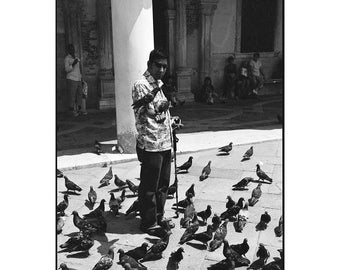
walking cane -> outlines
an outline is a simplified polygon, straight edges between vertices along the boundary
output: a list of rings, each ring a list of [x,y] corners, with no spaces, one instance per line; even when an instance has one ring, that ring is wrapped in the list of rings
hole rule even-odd
[[[177,149],[177,145],[178,139],[176,135],[176,128],[173,129],[173,141],[174,159],[175,176],[176,190],[176,213],[175,211],[176,216],[174,217],[178,218],[179,217],[178,208],[178,185],[177,170],[176,153]]]

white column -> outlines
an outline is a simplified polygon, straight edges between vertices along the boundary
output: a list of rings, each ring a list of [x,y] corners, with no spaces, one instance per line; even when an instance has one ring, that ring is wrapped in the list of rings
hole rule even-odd
[[[175,69],[175,25],[176,11],[174,10],[168,9],[166,12],[167,21],[168,33],[167,37],[168,49],[168,65],[170,74],[174,75],[173,74]]]
[[[283,9],[283,0],[277,0],[277,15],[275,29],[274,47],[274,51],[280,53],[282,52],[282,48],[283,46],[282,42],[283,30],[283,15],[282,17]]]
[[[147,63],[150,51],[154,49],[153,24],[152,0],[111,0],[112,13],[113,47],[115,80],[116,116],[118,144],[122,147],[125,153],[135,153],[135,136],[136,134],[134,114],[131,106],[132,102],[132,88],[134,81],[141,77],[144,72],[147,68]]]

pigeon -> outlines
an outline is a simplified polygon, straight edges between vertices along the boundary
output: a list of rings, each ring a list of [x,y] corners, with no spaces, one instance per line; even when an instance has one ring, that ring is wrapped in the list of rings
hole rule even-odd
[[[207,179],[211,172],[211,161],[209,161],[207,165],[202,169],[202,172],[199,178],[200,181],[202,181],[206,179]]]
[[[225,152],[228,156],[229,154],[229,153],[232,149],[232,144],[234,143],[230,142],[228,145],[221,147],[217,150],[219,150],[219,152]]]
[[[82,239],[91,237],[88,231],[80,231],[75,234],[75,235],[71,237],[63,244],[62,244],[58,246],[62,249],[72,249],[72,248],[80,243]]]
[[[102,213],[95,218],[92,218],[85,221],[87,221],[91,224],[96,227],[98,232],[103,232],[104,234],[107,230],[107,224],[105,219],[103,215],[104,212],[100,212]]]
[[[241,208],[238,214],[237,219],[233,224],[236,232],[242,232],[244,227],[246,224],[249,217],[248,208],[248,203],[247,201],[242,209]]]
[[[192,166],[192,162],[193,158],[191,155],[188,160],[189,161],[187,161],[183,164],[180,166],[176,168],[176,172],[178,172],[184,170],[187,172],[188,172],[188,169]]]
[[[186,198],[178,202],[178,203],[177,205],[176,203],[172,205],[175,207],[177,206],[181,208],[186,208],[186,207],[194,202],[192,200],[193,196],[190,192]]]
[[[262,170],[261,169],[259,163],[258,165],[257,163],[256,168],[257,166],[256,173],[259,178],[259,180],[266,180],[270,182],[270,183],[272,182],[272,178],[271,178]]]
[[[274,232],[276,236],[277,237],[281,237],[283,233],[283,217],[281,216],[279,220],[279,222],[278,226],[274,228]]]
[[[257,249],[256,256],[260,259],[262,259],[266,264],[268,257],[269,259],[270,255],[269,251],[265,248],[263,244],[260,243],[259,246],[258,251]]]
[[[94,205],[97,199],[97,193],[94,191],[93,186],[90,186],[90,191],[88,193],[88,199],[91,204]]]
[[[227,225],[228,221],[224,221],[222,225],[217,229],[214,235],[214,236],[213,240],[209,243],[209,251],[214,251],[219,248],[222,244],[227,234]]]
[[[256,226],[256,231],[263,230],[265,230],[266,229],[268,224],[271,220],[271,216],[269,215],[267,211],[265,211],[265,213],[261,215],[260,221]]]
[[[121,249],[118,250],[119,256],[119,264],[121,264],[124,268],[127,263],[130,267],[130,268],[134,269],[143,270],[147,270],[147,267],[146,267],[137,261],[133,258],[126,254],[124,253],[125,252]]]
[[[170,256],[168,265],[167,269],[179,269],[179,264],[182,259],[183,261],[183,257],[184,249],[181,247],[180,246],[177,250],[177,251],[172,252]]]
[[[102,214],[105,210],[105,205],[104,203],[106,202],[105,199],[102,199],[98,207],[94,210],[87,214],[86,214],[82,216],[86,219],[93,218],[97,218],[97,217],[102,215]]]
[[[201,217],[205,225],[207,223],[207,219],[211,216],[212,213],[210,204],[209,206],[208,204],[206,210],[202,211],[197,213],[197,216]]]
[[[219,227],[221,223],[221,218],[215,213],[213,217],[212,218],[212,223],[213,231],[215,232]]]
[[[195,234],[192,235],[191,238],[193,240],[199,241],[203,243],[206,248],[208,246],[207,242],[208,242],[212,239],[213,235],[213,230],[212,225],[208,225],[206,231],[204,232],[199,233]]]
[[[236,204],[235,201],[231,198],[232,197],[228,195],[227,197],[226,208],[228,209],[232,207]]]
[[[211,265],[206,269],[210,270],[234,270],[235,268],[235,262],[233,260],[225,259],[215,264]]]
[[[64,228],[66,217],[58,217],[57,220],[57,234],[60,234],[62,231],[63,226]]]
[[[245,177],[237,183],[232,186],[233,188],[233,190],[245,190],[247,186],[248,186],[250,182],[254,181],[255,180],[251,177]]]
[[[70,268],[64,263],[61,263],[58,269],[65,270],[76,270],[72,268]]]
[[[113,177],[112,171],[112,167],[110,167],[109,170],[100,181],[101,186],[106,186],[110,184],[110,182],[109,182]]]
[[[251,159],[250,158],[253,154],[253,146],[251,146],[245,153],[243,156],[243,157],[242,161],[247,160]]]
[[[129,215],[130,213],[140,211],[140,206],[139,201],[137,198],[128,209],[125,214],[125,216]]]
[[[79,191],[79,192],[83,190],[77,185],[75,183],[68,179],[68,177],[64,176],[65,182],[65,186],[67,189],[67,193],[69,190],[73,191],[71,190],[75,191]]]
[[[120,204],[118,199],[116,199],[114,194],[113,192],[109,194],[111,194],[111,195],[109,203],[109,206],[110,210],[114,215],[115,217],[118,213],[118,211],[120,207]]]
[[[71,252],[78,251],[86,251],[88,253],[90,248],[94,245],[94,240],[89,237],[84,237],[80,239],[79,240],[79,241],[71,246],[69,246],[65,249],[63,251]]]
[[[64,215],[64,211],[65,211],[69,204],[68,199],[68,195],[66,194],[64,194],[64,200],[57,205],[57,214],[58,212],[62,214],[60,215]]]
[[[118,197],[117,198],[117,199],[119,203],[120,206],[121,204],[125,199],[127,197],[125,196],[126,190],[122,190],[122,192],[120,196]],[[120,207],[121,209],[121,206]]]
[[[167,231],[165,235],[150,247],[147,251],[144,257],[142,258],[141,262],[148,261],[157,260],[162,258],[162,253],[167,247],[169,242],[169,238],[171,233],[171,231]]]
[[[238,253],[232,249],[229,245],[228,241],[225,238],[223,242],[224,243],[223,252],[223,254],[226,258],[235,262],[235,267],[237,267],[248,266],[250,263],[251,262],[247,259],[243,257]]]
[[[144,242],[141,246],[134,249],[130,250],[127,252],[125,254],[133,258],[138,261],[139,260],[143,258],[146,255],[147,251],[148,243]]]
[[[81,218],[80,217],[77,211],[73,211],[72,213],[73,217],[73,222],[76,227],[80,230],[83,231],[94,232],[98,231],[98,228],[93,225],[85,220]]]
[[[116,186],[122,188],[122,187],[126,187],[127,183],[119,178],[115,173],[114,178],[114,182]]]
[[[192,202],[185,208],[184,212],[184,216],[185,217],[181,218],[180,223],[181,227],[186,228],[190,225],[190,221],[191,222],[193,218],[196,213],[195,208],[193,203]]]
[[[247,238],[244,238],[243,242],[240,244],[230,245],[231,248],[239,254],[241,255],[245,255],[249,250],[249,247]]]
[[[62,178],[64,176],[62,172],[58,169],[56,169],[56,172],[57,178]]]
[[[173,184],[169,186],[167,195],[170,196],[172,196],[173,197],[176,192],[178,184],[178,180],[176,178]]]
[[[133,191],[134,196],[137,192],[138,195],[138,190],[139,186],[135,185],[133,182],[128,179],[126,179],[126,184],[127,182],[128,188],[129,188],[132,193]]]
[[[196,213],[194,216],[191,224],[187,227],[185,231],[181,237],[179,242],[180,244],[184,244],[187,241],[191,240],[192,235],[199,229],[199,224]]]
[[[232,207],[228,209],[220,215],[221,220],[225,220],[227,219],[231,221],[235,221],[236,219],[236,217],[240,211],[244,206],[245,199],[242,197],[238,200],[237,204]]]
[[[93,268],[92,270],[106,270],[112,267],[113,263],[114,256],[114,252],[112,248],[110,248],[108,252],[108,254],[103,255],[96,264]]]
[[[260,197],[261,197],[262,193],[261,187],[262,183],[258,183],[257,187],[253,189],[251,198],[248,199],[249,205],[249,206],[253,206],[258,202]]]
[[[186,191],[185,196],[189,196],[188,195],[190,192],[194,197],[195,195],[195,193],[194,188],[195,184],[192,184],[188,190]]]
[[[154,261],[158,260],[162,258],[162,253],[156,253],[150,252],[152,253],[147,253],[140,261],[140,262],[153,261]]]
[[[99,155],[102,153],[103,153],[102,146],[101,142],[100,144],[96,139],[94,144],[95,152],[95,153]]]

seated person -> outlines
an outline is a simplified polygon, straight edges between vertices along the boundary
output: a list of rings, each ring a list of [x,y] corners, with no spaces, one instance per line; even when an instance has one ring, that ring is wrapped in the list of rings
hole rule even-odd
[[[185,100],[182,101],[178,99],[177,94],[178,92],[175,86],[173,81],[173,77],[170,76],[165,84],[163,88],[163,91],[167,99],[171,102],[171,106],[176,107],[177,103],[178,104],[182,106],[185,102]]]
[[[233,56],[229,56],[227,60],[228,62],[224,70],[225,88],[223,92],[223,96],[224,98],[228,98],[230,99],[234,97],[235,96],[236,78],[237,80],[236,73],[237,73],[236,69],[236,65],[234,62],[234,58]]]
[[[251,85],[253,93],[257,95],[259,88],[260,90],[263,86],[265,78],[265,76],[263,72],[262,65],[261,61],[259,59],[260,55],[259,53],[255,53],[254,52],[253,57],[249,62],[249,72],[251,83]]]
[[[205,102],[210,105],[213,104],[214,104],[214,98],[218,97],[217,96],[217,93],[216,93],[214,88],[212,84],[212,81],[210,77],[205,77],[204,82],[202,89],[202,93],[204,97]]]
[[[243,62],[240,68],[240,73],[237,79],[236,85],[236,89],[235,94],[236,98],[246,98],[250,93],[250,79],[248,75],[248,66],[247,62]]]

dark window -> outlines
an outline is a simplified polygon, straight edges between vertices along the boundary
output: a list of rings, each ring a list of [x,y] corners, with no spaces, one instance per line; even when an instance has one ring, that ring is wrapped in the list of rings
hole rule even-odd
[[[242,3],[241,36],[241,52],[270,52],[274,50],[274,41],[275,25],[277,14],[277,0],[243,0]]]

